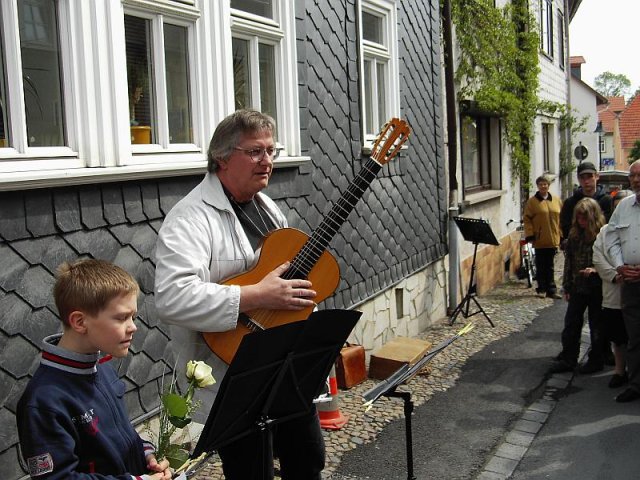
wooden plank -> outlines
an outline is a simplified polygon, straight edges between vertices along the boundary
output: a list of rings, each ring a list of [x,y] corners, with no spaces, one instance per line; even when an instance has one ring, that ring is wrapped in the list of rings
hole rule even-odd
[[[369,369],[369,377],[377,379],[385,379],[404,364],[412,364],[416,362],[426,354],[431,346],[431,342],[419,339],[403,337],[397,337],[384,345],[378,350],[371,354]]]

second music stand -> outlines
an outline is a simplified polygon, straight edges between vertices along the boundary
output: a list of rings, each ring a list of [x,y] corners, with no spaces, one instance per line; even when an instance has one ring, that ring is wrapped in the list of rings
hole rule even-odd
[[[480,243],[498,246],[500,244],[492,231],[490,226],[486,220],[480,219],[461,217],[453,217],[465,240],[474,243],[474,248],[473,257],[468,287],[466,294],[460,303],[452,313],[449,325],[453,325],[458,315],[462,314],[465,319],[476,314],[481,313],[485,316],[490,325],[494,327],[493,323],[476,298],[476,290],[474,286],[474,281],[476,269],[476,261],[478,245]],[[470,305],[473,301],[479,310],[469,314]]]

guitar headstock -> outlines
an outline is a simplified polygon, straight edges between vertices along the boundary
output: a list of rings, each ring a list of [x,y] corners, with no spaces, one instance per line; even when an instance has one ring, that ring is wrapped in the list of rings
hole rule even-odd
[[[398,118],[392,118],[383,126],[374,143],[371,152],[371,157],[381,165],[385,164],[395,157],[399,152],[403,144],[408,140],[411,130],[407,122]]]

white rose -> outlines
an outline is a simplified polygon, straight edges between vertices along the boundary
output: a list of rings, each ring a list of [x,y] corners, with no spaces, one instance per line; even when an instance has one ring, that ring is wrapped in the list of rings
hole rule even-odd
[[[186,375],[189,380],[195,380],[198,387],[203,388],[214,384],[215,380],[212,374],[212,368],[203,361],[194,361],[192,360],[187,363]]]

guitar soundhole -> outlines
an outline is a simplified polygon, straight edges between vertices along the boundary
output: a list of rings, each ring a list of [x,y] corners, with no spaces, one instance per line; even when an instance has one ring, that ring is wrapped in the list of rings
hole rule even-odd
[[[250,317],[244,313],[239,314],[238,322],[242,324],[252,332],[255,332],[264,330],[264,328],[260,324],[256,322]]]

